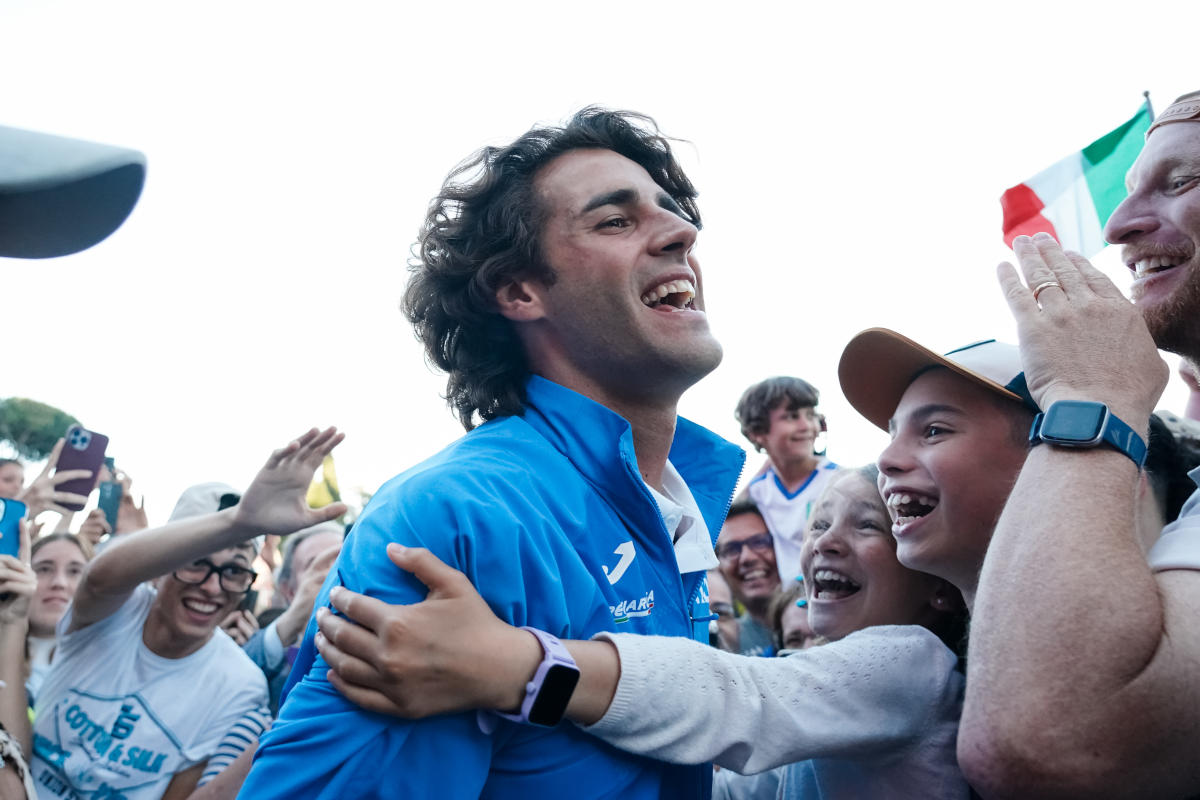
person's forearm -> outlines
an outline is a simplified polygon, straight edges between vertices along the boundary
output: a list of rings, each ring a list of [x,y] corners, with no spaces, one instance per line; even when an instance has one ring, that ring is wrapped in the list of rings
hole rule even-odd
[[[88,565],[76,591],[71,613],[70,630],[77,630],[97,622],[115,612],[141,583],[160,577],[190,562],[248,539],[255,533],[244,529],[236,523],[235,508],[182,520],[159,527],[121,536]]]
[[[1107,748],[1138,737],[1130,728],[1141,714],[1125,706],[1122,693],[1153,660],[1165,625],[1157,585],[1135,536],[1133,511],[1138,475],[1130,459],[1110,449],[1075,451],[1043,445],[1033,449],[998,523],[981,574],[971,630],[967,696],[960,738],[960,759],[987,769],[1013,757],[1052,765],[1060,747],[1075,748],[1063,758],[1076,759],[1094,752],[1098,772]],[[1114,715],[1127,715],[1124,730],[1113,730]]]
[[[197,788],[188,796],[188,800],[233,800],[239,792],[249,772],[257,746],[257,741],[240,754],[233,762],[207,783]]]
[[[580,669],[580,678],[566,711],[567,718],[582,725],[590,725],[600,720],[609,709],[619,683],[621,668],[617,649],[609,642],[601,640],[587,641],[570,641],[565,643]]]
[[[295,644],[305,629],[308,619],[311,614],[312,604],[308,604],[307,614],[302,608],[298,608],[294,601],[273,623],[276,634],[282,647],[286,648]]]
[[[30,756],[31,735],[28,713],[28,703],[24,683],[25,661],[25,643],[27,632],[27,622],[19,623],[0,624],[0,680],[4,685],[0,689],[0,722],[20,744],[26,756]]]
[[[156,578],[192,561],[244,541],[254,535],[253,531],[242,530],[236,524],[235,508],[190,518],[121,536],[90,563],[81,584],[90,590],[102,593],[130,592],[140,583]]]
[[[503,625],[504,642],[491,651],[495,655],[503,654],[503,658],[480,658],[476,663],[479,672],[471,682],[478,686],[490,687],[483,702],[489,710],[514,713],[524,702],[526,686],[543,658],[543,651],[536,638],[525,631]],[[599,640],[565,640],[561,643],[567,648],[580,670],[580,677],[565,712],[565,718],[584,725],[595,723],[606,713],[614,695],[620,678],[620,664],[617,650],[610,642]]]
[[[614,636],[621,662],[620,684],[605,716],[584,730],[625,751],[673,763],[694,764],[710,761],[746,774],[809,758],[860,758],[911,751],[912,743],[924,737],[945,736],[956,724],[962,679],[955,673],[957,658],[931,632],[916,626],[887,626],[861,631],[846,639],[779,658],[748,657],[722,651],[685,638],[627,635]]]

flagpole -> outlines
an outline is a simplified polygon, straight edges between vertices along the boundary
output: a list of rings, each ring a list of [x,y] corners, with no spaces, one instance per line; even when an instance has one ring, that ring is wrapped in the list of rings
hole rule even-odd
[[[1150,98],[1150,94],[1148,90],[1145,90],[1143,93],[1145,100],[1146,105],[1149,111],[1151,118],[1154,118],[1154,113]]]

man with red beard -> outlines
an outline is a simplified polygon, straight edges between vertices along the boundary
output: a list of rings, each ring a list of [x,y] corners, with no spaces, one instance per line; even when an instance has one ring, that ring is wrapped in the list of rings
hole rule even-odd
[[[1127,176],[1128,196],[1107,222],[1106,239],[1123,247],[1123,259],[1133,275],[1133,306],[1110,281],[1080,256],[1064,253],[1049,236],[1020,237],[1013,243],[1028,290],[1010,264],[1000,265],[1000,281],[1018,326],[1028,388],[1045,413],[1034,426],[1033,447],[997,526],[981,573],[972,627],[966,702],[959,740],[959,760],[971,784],[986,797],[1185,797],[1200,793],[1200,761],[1195,755],[1200,723],[1200,492],[1193,496],[1148,552],[1135,535],[1134,503],[1143,485],[1134,437],[1110,438],[1115,416],[1145,440],[1149,416],[1169,376],[1155,345],[1195,361],[1200,349],[1200,91],[1179,97],[1150,127],[1143,151]]]

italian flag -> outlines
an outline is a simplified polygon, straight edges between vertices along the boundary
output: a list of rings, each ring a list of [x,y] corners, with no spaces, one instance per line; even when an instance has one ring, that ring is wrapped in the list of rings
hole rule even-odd
[[[1103,228],[1111,214],[1126,196],[1125,175],[1140,153],[1146,132],[1154,118],[1148,100],[1135,116],[1119,127],[1028,180],[1005,191],[1001,199],[1004,241],[1010,248],[1016,236],[1045,232],[1051,234],[1063,247],[1091,257],[1104,248]]]

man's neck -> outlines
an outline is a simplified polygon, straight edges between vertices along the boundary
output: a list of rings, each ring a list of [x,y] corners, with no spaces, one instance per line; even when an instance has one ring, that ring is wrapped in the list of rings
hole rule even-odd
[[[631,423],[634,448],[640,474],[647,484],[660,493],[665,493],[662,479],[675,433],[676,410],[673,405],[668,408],[639,408],[624,410],[610,407]]]
[[[663,492],[662,477],[674,437],[678,402],[682,390],[676,393],[663,389],[658,394],[634,396],[618,393],[576,371],[568,369],[555,370],[543,365],[533,371],[537,374],[587,397],[626,419],[631,425],[635,453],[642,478],[656,491]]]
[[[181,659],[201,649],[213,636],[215,632],[210,632],[208,637],[201,641],[188,637],[184,637],[170,630],[169,626],[158,616],[153,612],[157,609],[152,609],[151,613],[147,618],[143,626],[142,637],[143,644],[154,654],[163,658],[172,659]]]
[[[781,464],[777,464],[772,461],[772,467],[786,490],[790,493],[795,491],[807,481],[809,477],[818,466],[820,462],[816,455],[811,455],[805,459],[792,461]]]

